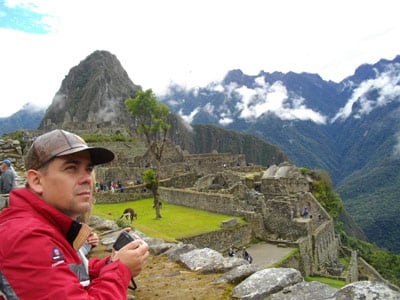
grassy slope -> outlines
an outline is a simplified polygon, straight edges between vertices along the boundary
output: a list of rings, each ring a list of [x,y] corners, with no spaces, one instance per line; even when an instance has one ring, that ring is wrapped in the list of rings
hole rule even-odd
[[[125,208],[132,207],[138,215],[138,219],[133,221],[133,227],[148,236],[165,240],[165,241],[174,242],[181,237],[186,237],[200,234],[212,231],[218,230],[222,221],[233,218],[234,217],[197,210],[191,208],[169,204],[170,203],[163,202],[161,210],[162,219],[155,219],[155,212],[153,208],[153,198],[114,204],[94,204],[92,211],[92,215],[96,215],[111,220],[117,220],[120,216]],[[241,219],[237,218],[240,224],[245,222]]]

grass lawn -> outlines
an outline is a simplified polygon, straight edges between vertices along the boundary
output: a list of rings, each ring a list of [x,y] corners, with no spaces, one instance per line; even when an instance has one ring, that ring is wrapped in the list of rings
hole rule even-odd
[[[164,202],[160,211],[162,219],[155,219],[155,211],[153,208],[153,198],[149,198],[140,200],[110,204],[94,204],[92,210],[91,214],[112,220],[117,220],[121,215],[125,208],[133,208],[138,216],[137,220],[133,220],[132,227],[142,232],[147,236],[161,239],[169,242],[173,242],[182,237],[188,237],[212,231],[218,230],[222,221],[233,218],[236,218],[240,224],[246,223],[241,218],[218,214],[208,212],[171,204]]]
[[[345,282],[342,280],[335,279],[322,277],[314,277],[308,276],[303,279],[308,282],[315,281],[323,283],[332,287],[335,288],[339,289],[345,286]]]

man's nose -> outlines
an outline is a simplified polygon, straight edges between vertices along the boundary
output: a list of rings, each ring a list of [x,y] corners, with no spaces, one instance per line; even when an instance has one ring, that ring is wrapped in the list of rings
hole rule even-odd
[[[93,176],[91,171],[87,171],[86,169],[81,172],[81,183],[86,183],[91,184],[92,182],[92,180]]]

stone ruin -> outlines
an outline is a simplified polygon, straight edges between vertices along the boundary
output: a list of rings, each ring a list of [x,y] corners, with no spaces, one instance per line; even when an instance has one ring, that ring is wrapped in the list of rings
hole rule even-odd
[[[299,248],[300,262],[296,266],[303,274],[308,275],[314,274],[339,276],[342,270],[338,264],[338,242],[334,232],[333,221],[328,214],[310,192],[308,179],[292,164],[286,163],[279,166],[272,166],[267,169],[250,172],[243,167],[231,168],[215,174],[208,174],[200,178],[191,186],[181,186],[177,189],[172,182],[164,182],[160,190],[161,198],[170,203],[187,206],[212,212],[242,217],[251,224],[251,239],[258,239],[274,243],[294,245]],[[303,207],[308,207],[310,214],[307,218],[302,218],[299,213]]]

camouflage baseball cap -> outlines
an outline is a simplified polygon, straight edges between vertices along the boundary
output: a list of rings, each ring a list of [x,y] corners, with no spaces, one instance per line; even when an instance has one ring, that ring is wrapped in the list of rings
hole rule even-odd
[[[25,165],[26,170],[32,169],[37,170],[56,157],[62,156],[75,153],[82,151],[89,151],[93,165],[103,164],[112,161],[114,158],[114,153],[106,148],[98,147],[89,147],[83,139],[77,135],[66,131],[57,129],[46,133],[36,138],[32,144],[26,156]]]

